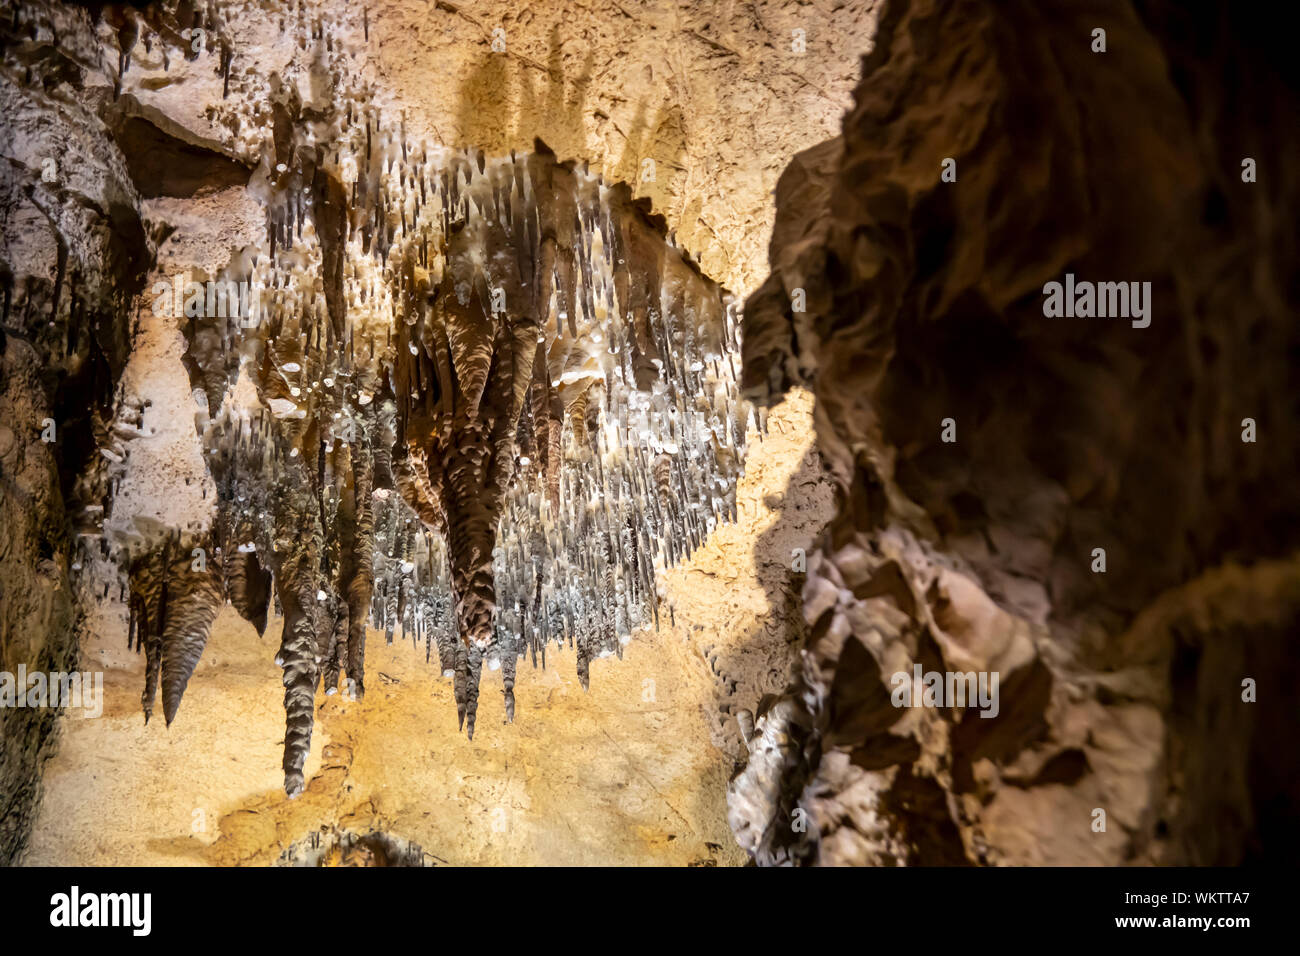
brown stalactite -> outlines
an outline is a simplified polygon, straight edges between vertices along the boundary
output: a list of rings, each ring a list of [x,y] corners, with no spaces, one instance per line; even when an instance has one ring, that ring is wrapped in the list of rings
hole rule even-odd
[[[291,796],[297,796],[304,784],[302,769],[309,749],[314,716],[314,700],[318,679],[319,642],[315,617],[321,581],[318,549],[322,533],[314,496],[304,494],[302,488],[312,486],[304,464],[300,458],[290,460],[278,484],[279,502],[274,519],[275,546],[274,563],[275,581],[284,619],[282,638],[277,661],[283,672],[286,729],[284,752],[285,790]]]
[[[220,566],[215,562],[201,570],[195,570],[195,560],[189,551],[177,555],[170,568],[165,613],[165,627],[161,641],[161,686],[164,716],[168,726],[174,720],[187,684],[201,655],[217,613],[224,600]]]

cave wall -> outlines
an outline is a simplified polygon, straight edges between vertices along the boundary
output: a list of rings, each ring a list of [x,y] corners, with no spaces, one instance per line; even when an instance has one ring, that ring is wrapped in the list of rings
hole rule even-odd
[[[731,819],[741,842],[760,862],[840,864],[1230,864],[1283,857],[1295,849],[1296,761],[1279,736],[1296,711],[1296,659],[1287,645],[1300,617],[1297,391],[1296,122],[1300,97],[1281,36],[1260,19],[1220,6],[1188,13],[1162,2],[978,3],[889,0],[840,137],[798,155],[779,183],[770,276],[745,306],[745,383],[755,400],[770,401],[798,382],[815,391],[818,445],[837,482],[838,513],[811,559],[802,601],[809,634],[797,682],[759,718],[747,768],[731,784]],[[1046,317],[1044,285],[1067,275],[1096,282],[1150,282],[1150,319]],[[922,671],[999,673],[1000,710],[990,719],[973,707],[897,708],[891,676]],[[1258,702],[1246,702],[1245,679],[1257,682]]]
[[[89,30],[43,31],[6,13],[0,20],[0,111],[6,127],[0,167],[0,296],[4,297],[0,341],[0,552],[0,670],[9,674],[75,670],[78,658],[75,628],[79,612],[72,572],[79,559],[75,532],[99,526],[112,476],[112,463],[98,449],[114,447],[115,389],[130,350],[132,299],[140,291],[154,243],[139,215],[139,197],[87,84],[84,64],[98,55]],[[22,851],[39,796],[39,769],[53,744],[58,711],[49,707],[0,706],[0,791],[6,798],[0,825],[0,864],[14,861]]]

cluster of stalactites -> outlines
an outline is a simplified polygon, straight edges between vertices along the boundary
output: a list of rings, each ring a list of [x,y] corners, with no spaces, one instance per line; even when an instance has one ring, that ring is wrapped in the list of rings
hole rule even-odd
[[[397,273],[397,293],[381,297],[379,286],[364,298],[404,310],[395,355],[398,414],[421,470],[407,496],[418,513],[424,491],[431,526],[457,523],[458,494],[490,503],[492,611],[487,635],[456,621],[468,646],[455,662],[458,707],[472,734],[480,666],[503,670],[507,718],[513,718],[514,661],[526,654],[544,664],[547,642],[576,646],[578,674],[586,687],[591,659],[620,652],[635,629],[658,620],[654,569],[675,563],[701,545],[718,521],[733,518],[749,410],[736,391],[738,331],[721,291],[668,242],[624,186],[613,187],[544,153],[494,160],[459,152],[434,176],[417,162],[408,174],[405,158],[392,157],[385,182],[408,185],[375,220],[398,224],[387,258],[409,264]],[[485,466],[444,468],[439,457],[479,442]],[[463,417],[466,407],[481,421],[507,416],[513,428],[502,454],[498,435]],[[451,530],[449,567],[467,550],[481,564],[484,548]],[[413,266],[393,252],[403,235],[425,233]],[[429,212],[435,196],[447,197],[441,217]],[[442,613],[456,601],[427,601]]]
[[[212,624],[208,606],[233,597],[230,576],[256,574],[257,596],[286,616],[277,663],[284,669],[286,790],[299,791],[318,689],[364,695],[364,625],[412,637],[453,681],[460,723],[473,735],[481,670],[502,670],[507,719],[513,719],[516,660],[544,663],[547,643],[574,645],[584,687],[590,660],[620,651],[635,629],[659,621],[655,573],[698,548],[717,522],[733,516],[749,410],[736,391],[737,324],[718,286],[700,273],[626,187],[557,160],[546,150],[488,161],[481,153],[411,147],[372,117],[358,115],[330,147],[306,136],[251,186],[268,205],[266,243],[237,252],[221,279],[249,283],[253,315],[191,317],[186,359],[199,403],[198,425],[218,491],[214,575],[204,587],[204,613],[186,623],[187,644],[175,681],[182,691]],[[161,587],[156,571],[132,577],[142,609]]]
[[[511,490],[499,521],[494,565],[498,594],[498,642],[544,662],[547,642],[576,644],[578,673],[584,687],[588,685],[590,659],[621,653],[636,629],[659,621],[655,569],[676,564],[701,545],[718,521],[735,519],[735,496],[748,413],[735,399],[734,378],[724,378],[718,366],[692,369],[684,363],[682,379],[656,378],[649,393],[610,392],[592,385],[566,419],[558,495],[552,493],[540,468],[527,468]],[[532,463],[522,442],[521,459]],[[625,402],[629,394],[641,401]]]

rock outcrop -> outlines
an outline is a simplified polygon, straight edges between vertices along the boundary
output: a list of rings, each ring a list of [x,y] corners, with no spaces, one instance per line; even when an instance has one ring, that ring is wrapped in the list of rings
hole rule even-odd
[[[838,513],[810,560],[803,600],[809,635],[797,684],[758,719],[749,765],[731,784],[732,825],[757,861],[839,864],[1228,864],[1281,856],[1296,847],[1297,762],[1283,730],[1296,711],[1296,654],[1287,646],[1300,618],[1300,499],[1296,498],[1297,329],[1297,94],[1284,42],[1268,24],[1238,11],[1188,14],[1167,3],[953,3],[889,0],[841,138],[800,154],[779,182],[770,278],[746,303],[743,379],[751,398],[769,402],[797,382],[815,391],[818,446],[838,484]],[[1101,317],[1081,299],[1054,315],[1048,283],[1149,283],[1146,311]],[[993,706],[939,697],[938,706],[900,707],[900,692],[924,693],[916,673],[998,675]]]
[[[102,520],[124,436],[131,434],[130,409],[117,403],[117,383],[130,351],[132,302],[141,291],[156,239],[141,220],[138,193],[86,81],[84,63],[97,55],[88,30],[56,36],[46,24],[13,14],[0,16],[0,109],[6,131],[0,153],[0,561],[0,671],[6,675],[0,710],[0,792],[6,796],[0,827],[0,862],[12,861],[21,852],[38,797],[39,767],[51,748],[58,710],[27,699],[28,686],[16,687],[18,672],[48,674],[77,669],[75,570],[81,559],[74,532],[97,526]]]

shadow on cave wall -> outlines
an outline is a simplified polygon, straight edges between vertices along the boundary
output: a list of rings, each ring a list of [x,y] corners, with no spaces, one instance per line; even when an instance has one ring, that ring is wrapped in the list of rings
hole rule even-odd
[[[443,145],[481,150],[490,156],[532,149],[535,138],[544,141],[561,161],[590,154],[586,133],[590,122],[587,100],[594,66],[595,46],[588,43],[578,71],[566,74],[561,24],[557,18],[549,33],[549,49],[545,65],[508,48],[506,53],[492,51],[489,38],[484,38],[478,59],[466,69],[456,94],[455,131],[439,131],[445,138]],[[659,214],[667,211],[676,176],[685,174],[686,141],[684,115],[679,105],[666,101],[652,115],[646,96],[641,96],[627,131],[611,120],[614,128],[623,138],[623,147],[616,161],[611,160],[606,171],[608,180],[630,183],[636,196],[649,196]],[[645,160],[653,160],[648,179]]]
[[[715,708],[712,717],[716,738],[733,758],[739,758],[744,750],[736,720],[739,710],[754,712],[765,695],[782,693],[791,679],[805,635],[801,596],[805,573],[793,570],[797,548],[805,558],[832,514],[832,488],[825,478],[821,459],[814,442],[804,450],[799,465],[782,491],[765,495],[764,504],[778,515],[775,520],[755,538],[750,552],[755,577],[764,589],[765,605],[757,613],[761,623],[740,640],[718,649],[706,647],[706,661],[715,679]]]

